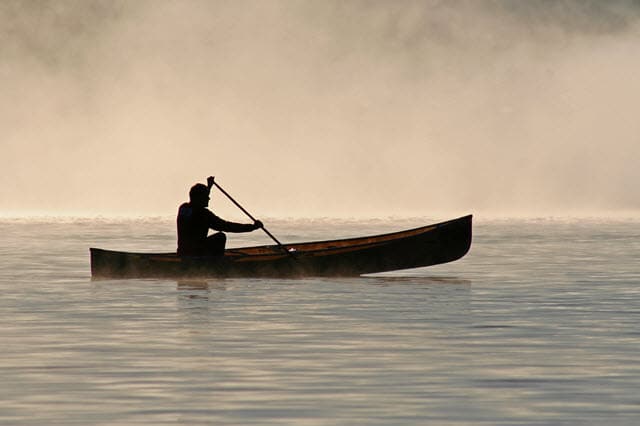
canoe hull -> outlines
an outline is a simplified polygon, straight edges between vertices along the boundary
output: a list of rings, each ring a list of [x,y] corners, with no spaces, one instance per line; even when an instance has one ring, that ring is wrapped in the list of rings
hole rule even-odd
[[[287,245],[289,253],[276,246],[265,246],[228,249],[223,257],[180,257],[173,253],[132,253],[91,248],[91,269],[93,278],[154,278],[215,277],[305,277],[356,276],[365,274],[436,265],[456,260],[464,256],[470,248],[472,235],[472,218],[470,215],[446,222],[405,231],[368,237]]]

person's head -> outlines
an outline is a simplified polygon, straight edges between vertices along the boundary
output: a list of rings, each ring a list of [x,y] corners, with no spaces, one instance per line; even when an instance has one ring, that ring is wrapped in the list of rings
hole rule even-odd
[[[209,188],[205,185],[200,183],[198,183],[191,187],[189,194],[190,201],[193,205],[201,207],[207,207],[209,203],[209,196],[210,192]]]

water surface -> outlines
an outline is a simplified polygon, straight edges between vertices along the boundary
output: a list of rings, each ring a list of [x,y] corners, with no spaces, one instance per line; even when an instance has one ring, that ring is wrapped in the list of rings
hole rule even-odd
[[[161,218],[102,220],[53,218],[45,219],[4,219],[0,221],[0,343],[0,423],[16,425],[69,424],[234,424],[349,425],[354,424],[521,425],[636,425],[640,416],[640,274],[640,220],[476,220],[471,252],[460,261],[439,266],[352,279],[233,279],[177,282],[169,280],[90,280],[88,248],[92,246],[122,250],[170,251],[175,249],[174,221]],[[431,220],[362,221],[272,221],[269,229],[284,242],[338,238],[391,231],[426,224]],[[255,233],[230,236],[230,245],[267,244],[265,237]]]

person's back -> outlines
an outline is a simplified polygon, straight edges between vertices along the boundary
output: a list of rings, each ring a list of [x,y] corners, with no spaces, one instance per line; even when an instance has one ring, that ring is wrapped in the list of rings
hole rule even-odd
[[[208,211],[205,207],[195,206],[190,202],[181,204],[178,211],[177,222],[178,248],[177,251],[178,255],[201,255],[205,253],[207,236],[209,227],[206,214]]]

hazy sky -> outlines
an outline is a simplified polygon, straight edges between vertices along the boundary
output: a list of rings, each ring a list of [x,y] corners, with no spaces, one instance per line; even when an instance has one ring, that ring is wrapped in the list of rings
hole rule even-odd
[[[146,214],[173,215],[192,184],[212,175],[256,216],[440,216],[473,213],[551,215],[640,211],[640,1],[541,0],[307,1],[180,1],[2,0],[0,10],[0,214]],[[216,194],[213,207],[225,216],[236,209]]]

